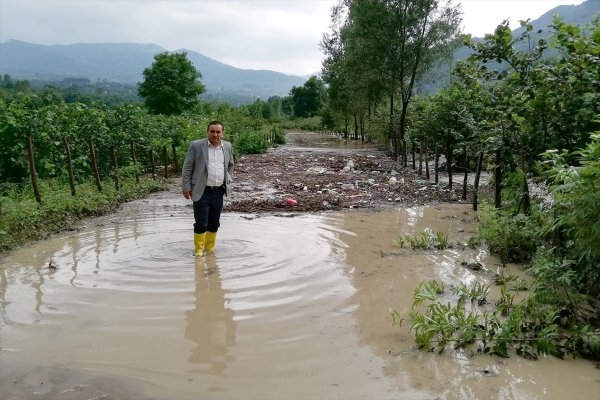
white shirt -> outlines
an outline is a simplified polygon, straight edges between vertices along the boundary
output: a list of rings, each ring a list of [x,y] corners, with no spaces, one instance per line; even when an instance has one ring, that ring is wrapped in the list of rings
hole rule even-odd
[[[224,184],[224,156],[223,149],[222,145],[214,146],[209,142],[208,145],[208,173],[207,186],[220,186]]]

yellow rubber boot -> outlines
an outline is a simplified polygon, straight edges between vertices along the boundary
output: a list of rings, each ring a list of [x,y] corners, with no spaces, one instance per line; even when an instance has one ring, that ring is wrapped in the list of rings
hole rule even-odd
[[[204,252],[206,236],[205,232],[200,234],[194,233],[194,237],[195,253],[196,256],[203,256]]]
[[[214,252],[215,249],[217,232],[213,232],[207,231],[206,233],[205,248],[206,252]]]

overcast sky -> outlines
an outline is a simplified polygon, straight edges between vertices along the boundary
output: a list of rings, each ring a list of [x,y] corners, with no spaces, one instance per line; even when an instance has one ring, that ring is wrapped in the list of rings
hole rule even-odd
[[[15,39],[39,44],[112,43],[154,43],[170,51],[188,49],[238,68],[265,69],[302,76],[320,71],[322,55],[318,45],[324,33],[329,32],[330,10],[337,0],[0,0],[0,42]],[[505,19],[510,19],[512,27],[517,27],[519,19],[536,18],[558,5],[581,3],[585,0],[454,0],[454,4],[462,3],[464,32],[479,36],[493,32],[494,28]]]

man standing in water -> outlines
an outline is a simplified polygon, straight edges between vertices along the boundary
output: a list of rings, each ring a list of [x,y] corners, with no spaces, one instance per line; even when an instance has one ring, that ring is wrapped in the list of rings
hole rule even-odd
[[[231,143],[223,140],[223,126],[221,122],[215,120],[208,123],[207,138],[192,141],[189,146],[182,169],[182,190],[184,198],[193,200],[194,221],[194,243],[196,256],[203,256],[204,252],[213,252],[215,248],[217,232],[220,225],[220,217],[223,206],[223,195],[230,195],[234,163]]]

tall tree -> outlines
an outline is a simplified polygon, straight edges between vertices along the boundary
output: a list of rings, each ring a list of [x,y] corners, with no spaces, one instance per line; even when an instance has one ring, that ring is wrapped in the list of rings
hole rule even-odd
[[[323,106],[325,101],[325,97],[326,93],[323,81],[319,79],[315,76],[311,76],[302,87],[293,87],[290,92],[290,96],[292,99],[294,116],[299,117],[311,117],[317,115]]]
[[[444,2],[440,0],[344,0],[346,20],[340,29],[342,34],[330,36],[341,38],[342,47],[328,46],[343,54],[325,54],[333,57],[325,58],[329,63],[323,67],[340,74],[339,70],[333,68],[336,63],[345,65],[340,71],[352,77],[345,83],[354,85],[358,82],[369,82],[371,87],[376,87],[382,91],[379,96],[389,98],[389,133],[395,155],[399,156],[404,143],[407,113],[416,80],[440,61],[446,58],[457,43],[456,39],[459,33],[461,9],[450,2]],[[372,103],[373,92],[365,89],[366,103]],[[399,97],[401,106],[397,116],[395,102]]]
[[[169,54],[165,52],[155,55],[153,64],[143,71],[144,81],[139,84],[138,91],[139,95],[144,98],[146,107],[154,114],[176,115],[192,109],[199,104],[198,96],[204,92],[205,88],[200,80],[202,76],[188,59],[186,52]]]

